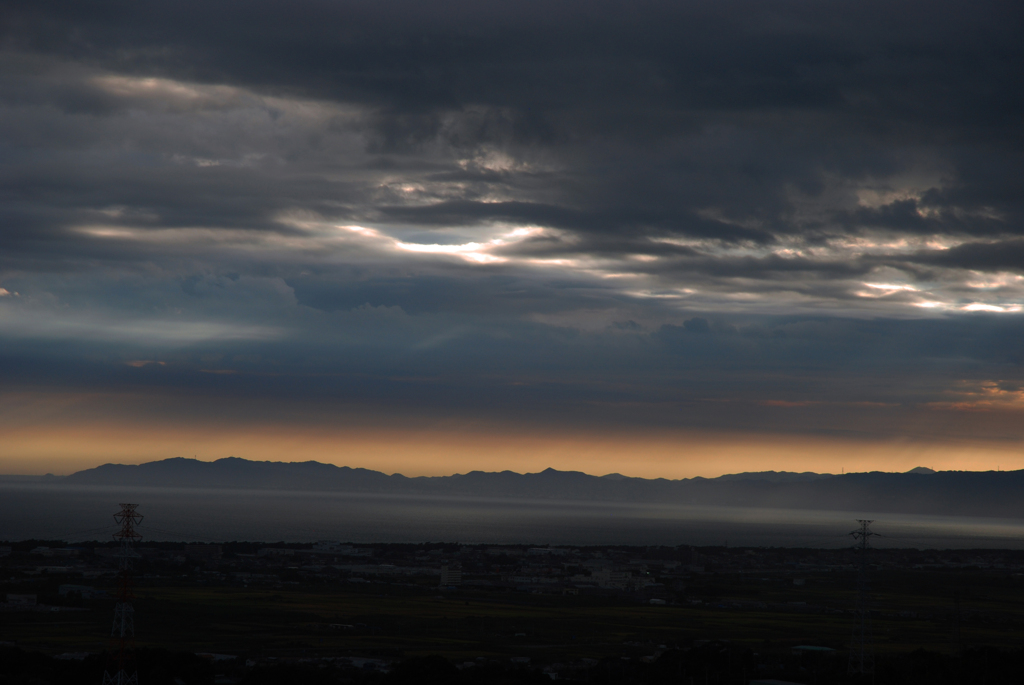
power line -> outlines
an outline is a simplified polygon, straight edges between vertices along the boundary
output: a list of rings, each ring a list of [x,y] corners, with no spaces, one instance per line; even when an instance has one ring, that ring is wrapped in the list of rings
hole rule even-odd
[[[180,538],[187,540],[195,540],[204,542],[217,543],[222,541],[191,533],[187,533],[167,530],[151,527],[147,527],[147,530],[164,535]]]
[[[107,525],[97,528],[89,529],[65,533],[59,536],[58,539],[65,539],[77,536],[91,533],[106,532],[110,531],[114,526]]]

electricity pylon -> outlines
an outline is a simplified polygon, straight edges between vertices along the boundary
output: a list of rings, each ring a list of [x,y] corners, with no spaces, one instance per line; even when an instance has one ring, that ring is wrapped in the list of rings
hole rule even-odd
[[[118,555],[119,561],[118,588],[111,637],[112,643],[116,645],[115,668],[113,674],[108,670],[104,672],[102,685],[138,685],[138,676],[133,661],[134,646],[133,569],[133,560],[140,556],[134,549],[134,545],[142,536],[134,529],[144,518],[136,512],[137,504],[122,503],[120,511],[114,515],[114,519],[122,527],[113,537],[121,543]]]
[[[868,580],[867,550],[869,549],[869,538],[879,535],[869,530],[872,520],[857,520],[861,527],[849,534],[859,543],[860,565],[858,576],[858,594],[855,612],[856,618],[849,653],[848,674],[874,675],[874,653],[871,637],[870,608],[870,598]]]

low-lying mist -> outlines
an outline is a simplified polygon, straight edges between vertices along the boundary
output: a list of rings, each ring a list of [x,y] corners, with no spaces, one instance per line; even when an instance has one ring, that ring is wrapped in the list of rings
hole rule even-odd
[[[575,545],[621,544],[642,545],[710,545],[839,548],[851,545],[850,533],[859,517],[876,519],[873,529],[883,536],[872,541],[878,547],[957,548],[1020,548],[1024,539],[1024,519],[820,510],[651,503],[633,503],[399,494],[110,486],[0,482],[0,539],[62,539],[70,541],[106,540],[114,528],[112,516],[119,502],[132,501],[146,517],[139,530],[147,540],[218,541],[238,540],[303,542],[327,539],[356,542],[446,542]]]

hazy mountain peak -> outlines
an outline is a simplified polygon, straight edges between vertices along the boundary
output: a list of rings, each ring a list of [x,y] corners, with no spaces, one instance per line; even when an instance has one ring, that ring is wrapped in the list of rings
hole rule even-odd
[[[832,477],[833,474],[821,474],[813,472],[761,471],[763,472],[746,472],[734,474],[727,474],[712,480],[725,481],[764,481],[776,483],[801,482],[818,480]]]
[[[191,488],[247,488],[253,490],[296,490],[365,493],[424,493],[436,496],[509,497],[528,499],[559,499],[751,507],[779,507],[871,513],[898,512],[951,515],[955,514],[1021,518],[1024,510],[1019,494],[1024,488],[1024,472],[937,472],[922,466],[907,472],[929,478],[905,478],[906,473],[878,472],[837,475],[772,471],[731,474],[717,478],[696,478],[675,480],[636,478],[613,473],[598,477],[579,472],[550,469],[532,475],[507,471],[497,473],[476,471],[460,476],[414,477],[391,476],[364,468],[343,468],[316,462],[261,462],[235,458],[211,463],[192,459],[170,459],[138,465],[109,464],[77,472],[59,480],[63,484]]]

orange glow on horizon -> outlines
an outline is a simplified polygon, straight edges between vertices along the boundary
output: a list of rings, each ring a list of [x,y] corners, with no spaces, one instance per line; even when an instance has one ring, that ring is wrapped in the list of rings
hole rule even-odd
[[[49,472],[63,475],[109,462],[134,464],[180,456],[210,461],[230,455],[258,461],[317,461],[411,476],[461,474],[472,470],[534,472],[549,468],[581,471],[596,475],[612,473],[649,478],[711,477],[745,471],[905,471],[919,465],[941,470],[1010,470],[1024,468],[1024,459],[1017,444],[928,443],[900,441],[858,441],[778,435],[732,435],[681,431],[646,435],[605,433],[519,434],[509,431],[453,431],[445,429],[339,430],[282,427],[193,429],[116,426],[93,426],[54,431],[4,431],[0,473],[37,475]]]
[[[711,477],[745,471],[905,471],[920,465],[939,470],[1012,470],[1024,468],[1024,451],[1020,439],[978,440],[945,436],[932,439],[858,439],[774,433],[752,433],[662,429],[553,427],[466,420],[368,419],[349,407],[349,415],[334,407],[315,415],[312,408],[273,420],[254,419],[240,402],[233,415],[213,415],[206,410],[217,403],[200,406],[192,415],[182,415],[175,398],[61,393],[0,394],[0,474],[66,474],[110,462],[134,464],[174,457],[194,457],[207,461],[230,456],[262,461],[317,461],[411,476],[461,474],[472,470],[534,472],[550,468],[581,471],[596,475],[612,473],[649,478]]]

